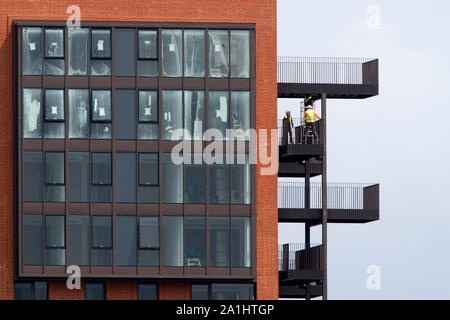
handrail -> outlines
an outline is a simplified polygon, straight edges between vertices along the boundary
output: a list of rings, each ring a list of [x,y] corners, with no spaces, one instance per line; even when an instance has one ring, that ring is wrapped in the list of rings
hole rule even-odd
[[[278,66],[277,79],[278,83],[298,83],[321,84],[378,84],[378,59],[368,58],[348,58],[326,57],[277,57],[277,68]]]

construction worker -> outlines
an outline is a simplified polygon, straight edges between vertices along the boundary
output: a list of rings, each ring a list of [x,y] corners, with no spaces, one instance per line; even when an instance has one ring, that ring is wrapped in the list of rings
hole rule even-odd
[[[289,110],[286,110],[285,113],[285,115],[283,119],[289,119],[288,122],[288,130],[289,140],[292,145],[293,143],[292,132],[293,124],[291,114]]]
[[[306,107],[306,112],[305,110],[304,116],[306,124],[306,129],[307,131],[312,130],[314,134],[315,140],[316,141],[318,141],[318,136],[316,122],[316,118],[320,120],[322,120],[312,108],[311,103],[307,103],[309,104]]]

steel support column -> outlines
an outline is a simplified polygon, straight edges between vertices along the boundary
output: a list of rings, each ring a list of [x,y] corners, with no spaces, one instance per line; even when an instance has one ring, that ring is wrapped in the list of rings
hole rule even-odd
[[[322,233],[323,255],[323,270],[324,274],[323,285],[323,300],[327,300],[327,219],[328,215],[327,208],[327,158],[326,135],[326,123],[327,119],[326,112],[326,93],[322,93],[321,102],[321,109],[322,123],[323,127],[322,132],[323,136],[321,137],[324,150],[322,158]]]

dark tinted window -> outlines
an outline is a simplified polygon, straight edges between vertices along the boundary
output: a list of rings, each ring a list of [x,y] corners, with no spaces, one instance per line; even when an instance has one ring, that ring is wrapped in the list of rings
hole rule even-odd
[[[65,156],[64,152],[45,152],[45,194],[46,201],[51,202],[61,202],[65,201]]]
[[[229,166],[224,164],[220,165],[209,165],[210,174],[209,183],[210,181],[209,191],[210,199],[210,203],[225,204],[230,202],[230,192],[229,187],[230,189],[229,180],[230,180],[229,173]]]
[[[45,231],[46,229],[45,235],[46,249],[45,253],[46,261],[46,265],[53,265],[55,266],[60,265],[65,265],[65,217],[61,216],[47,215],[46,218]]]
[[[254,300],[254,284],[217,284],[213,283],[211,286],[211,296],[212,300]]]
[[[24,151],[23,154],[23,201],[31,201],[38,202],[42,201],[42,185],[43,181],[42,158],[42,152]]]
[[[136,153],[116,153],[116,202],[136,202]]]
[[[158,298],[157,289],[157,285],[153,284],[139,284],[138,289],[138,299],[141,300],[157,300]]]
[[[23,215],[23,261],[24,265],[43,265],[43,241],[44,237],[43,232],[43,216],[41,215],[29,214],[31,215]]]
[[[245,267],[251,267],[251,228],[250,217],[232,217],[231,221],[232,235],[232,267],[236,267],[240,268]]]
[[[37,300],[46,300],[48,299],[47,294],[47,282],[35,282],[34,285],[34,299]]]
[[[108,266],[112,264],[112,227],[111,216],[93,216],[92,219],[93,228],[92,229],[93,234],[92,237],[92,265],[104,266]]]
[[[159,203],[159,168],[158,153],[139,153],[139,178],[138,197],[138,201],[144,203]]]
[[[32,287],[32,283],[15,283],[14,286],[14,299],[17,300],[32,300],[33,298]]]
[[[206,238],[205,217],[185,216],[185,230],[186,234],[185,239],[185,266],[190,267],[206,267]]]
[[[82,266],[89,265],[90,261],[90,248],[89,215],[71,215],[69,219],[70,248],[69,249],[69,264]]]
[[[163,232],[164,246],[163,244],[164,252],[163,256],[164,258],[164,266],[174,266],[183,267],[183,216],[163,216]]]
[[[137,233],[136,216],[116,216],[116,223],[116,264],[119,266],[136,266],[137,254]]]
[[[104,300],[105,298],[105,294],[104,285],[101,283],[86,283],[85,286],[85,300]]]
[[[206,285],[192,285],[191,288],[191,300],[207,300],[209,299],[208,288],[210,286]]]
[[[183,164],[175,164],[172,160],[170,153],[165,153],[164,152],[162,162],[163,160],[163,203],[183,203]]]
[[[115,31],[114,62],[115,76],[127,76],[134,77],[136,74],[136,33],[135,29],[120,28],[116,28]]]
[[[215,267],[230,267],[230,224],[229,217],[210,217],[209,221],[210,225],[210,266]]]
[[[136,139],[136,94],[135,90],[115,90],[116,112],[116,139]]]
[[[89,189],[90,185],[89,174],[90,167],[89,166],[89,152],[69,152],[69,202],[89,202]]]
[[[92,153],[92,202],[111,202],[112,193],[111,186],[111,153]]]
[[[159,254],[160,250],[159,241],[159,217],[139,217],[139,266],[159,266]]]
[[[205,164],[185,164],[184,168],[185,172],[185,190],[184,199],[185,203],[205,203]]]

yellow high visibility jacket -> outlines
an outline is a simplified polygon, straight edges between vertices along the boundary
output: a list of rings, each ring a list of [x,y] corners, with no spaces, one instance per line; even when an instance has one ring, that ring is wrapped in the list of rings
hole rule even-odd
[[[289,123],[290,127],[292,127],[292,118],[293,117],[289,116]],[[287,119],[288,118],[287,114],[286,116],[285,114],[283,119]]]
[[[317,117],[319,119],[321,118],[316,114],[314,110],[310,109],[309,109],[305,111],[305,119],[307,123],[312,123],[316,121],[315,118]]]

